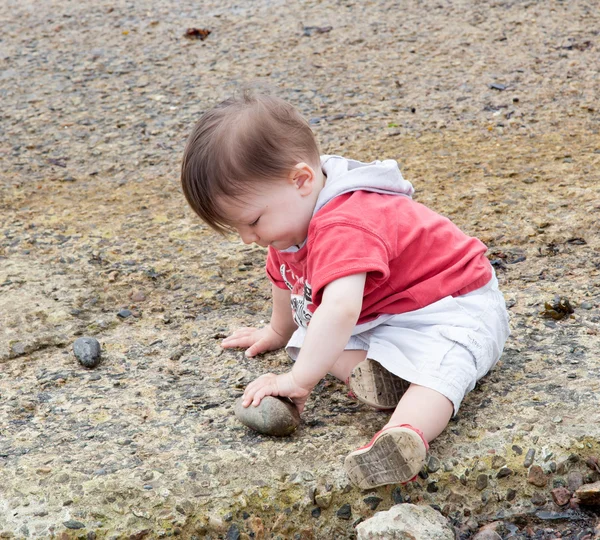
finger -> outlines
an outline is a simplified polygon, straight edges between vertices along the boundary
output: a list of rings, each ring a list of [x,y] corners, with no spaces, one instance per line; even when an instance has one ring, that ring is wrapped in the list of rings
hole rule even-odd
[[[246,338],[251,335],[256,330],[252,328],[243,328],[237,330],[229,336],[222,340],[221,344],[227,344],[233,341],[237,340],[241,338]]]
[[[269,350],[268,342],[264,339],[260,339],[259,341],[253,344],[246,350],[245,355],[248,357],[252,357],[258,354],[265,352]]]
[[[222,342],[221,345],[222,348],[245,348],[252,345],[254,342],[251,336],[246,337],[240,337],[232,338]]]
[[[265,375],[264,375],[249,383],[244,392],[243,397],[243,404],[246,408],[253,400],[254,396],[259,389],[265,384],[264,381]]]
[[[256,392],[252,401],[252,405],[254,406],[258,406],[263,398],[266,396],[272,395],[272,389],[270,389],[270,386],[263,386]]]

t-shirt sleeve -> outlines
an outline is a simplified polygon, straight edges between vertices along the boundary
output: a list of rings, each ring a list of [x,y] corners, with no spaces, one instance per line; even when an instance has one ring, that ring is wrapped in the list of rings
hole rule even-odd
[[[282,277],[280,269],[281,263],[278,256],[277,251],[269,246],[266,264],[266,272],[269,279],[273,284],[282,289],[289,290],[285,282]]]
[[[390,258],[390,251],[385,241],[377,234],[358,225],[350,224],[333,224],[320,228],[316,234],[310,252],[308,273],[311,277],[313,303],[319,306],[325,286],[339,278],[360,273],[367,273],[364,295],[368,294],[387,280],[390,274],[389,262]]]

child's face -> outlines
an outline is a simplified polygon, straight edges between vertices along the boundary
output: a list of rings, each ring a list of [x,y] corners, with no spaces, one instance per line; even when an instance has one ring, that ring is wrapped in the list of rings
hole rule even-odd
[[[227,199],[221,202],[221,207],[227,215],[232,225],[246,244],[254,243],[264,247],[271,246],[280,251],[301,243],[306,239],[309,225],[319,191],[315,182],[315,173],[307,166],[310,171],[303,169],[295,169],[288,179],[268,184],[253,193],[244,196],[243,200]]]

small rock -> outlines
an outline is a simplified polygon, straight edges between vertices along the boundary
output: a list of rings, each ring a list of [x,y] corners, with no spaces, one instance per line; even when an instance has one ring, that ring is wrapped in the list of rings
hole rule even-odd
[[[65,522],[64,521],[63,525],[69,529],[81,529],[86,528],[84,524],[78,521],[74,520],[69,520]]]
[[[341,519],[348,520],[352,517],[352,510],[350,504],[344,504],[336,513],[337,517]]]
[[[513,452],[517,455],[521,456],[523,452],[522,448],[517,445],[513,445],[512,448]]]
[[[503,457],[498,455],[494,455],[492,459],[492,468],[496,469],[502,467],[507,464],[506,463],[506,459]]]
[[[401,489],[398,485],[392,491],[392,495],[391,493],[393,503],[396,505],[396,504],[400,504],[404,502],[404,500]]]
[[[427,468],[428,472],[433,473],[437,472],[439,470],[441,463],[440,465],[440,460],[434,456],[430,456],[427,462]]]
[[[515,490],[511,488],[507,490],[506,499],[507,501],[511,501],[515,499],[516,495],[516,490]]]
[[[331,491],[318,491],[315,495],[315,502],[319,508],[324,509],[328,508],[331,504],[333,495]]]
[[[382,499],[376,496],[370,496],[363,499],[363,501],[370,509],[374,511],[382,501]]]
[[[575,493],[576,497],[578,497],[581,505],[591,505],[596,506],[600,505],[600,481],[590,484],[585,484],[580,487]]]
[[[312,517],[316,519],[320,517],[321,513],[321,508],[319,507],[315,507],[311,512]]]
[[[533,505],[537,506],[541,506],[546,503],[546,499],[545,495],[540,492],[535,492],[532,496],[531,501]]]
[[[131,296],[131,300],[134,302],[141,302],[146,300],[146,295],[141,291],[137,290],[132,292]]]
[[[497,474],[497,478],[503,478],[507,477],[511,475],[513,471],[509,468],[508,467],[504,467],[500,469],[500,470]]]
[[[292,402],[286,399],[271,396],[267,396],[263,398],[258,406],[251,405],[247,407],[242,407],[243,397],[241,397],[236,401],[235,408],[235,415],[242,424],[263,434],[275,436],[285,436],[289,435],[296,430],[300,422],[300,416],[296,407]]]
[[[236,524],[232,524],[229,528],[226,535],[226,540],[240,540],[240,532],[239,528]]]
[[[583,480],[583,476],[579,471],[574,471],[569,473],[567,477],[567,486],[570,491],[573,492],[577,491],[584,483]]]
[[[591,310],[594,307],[592,303],[585,301],[580,304],[580,308],[587,310]]]
[[[476,480],[476,488],[481,491],[482,490],[486,488],[488,484],[488,476],[485,474],[479,474]]]
[[[21,342],[16,342],[11,345],[10,350],[11,357],[17,357],[25,354],[26,352],[26,348],[25,343]]]
[[[554,501],[558,506],[562,506],[567,505],[571,498],[571,493],[568,489],[563,487],[552,489],[551,494]]]
[[[73,351],[80,364],[87,368],[94,368],[100,363],[101,355],[101,345],[95,338],[87,337],[80,337],[73,343]]]
[[[529,449],[527,452],[523,465],[527,468],[531,466],[533,462],[535,455],[536,450],[534,449]]]
[[[401,504],[392,507],[390,510],[379,512],[356,527],[357,540],[421,539],[436,540],[455,540],[455,535],[453,529],[442,515],[431,507],[426,505],[420,506],[409,504]]]
[[[124,319],[129,317],[132,315],[132,311],[128,309],[122,309],[117,313],[117,317]]]
[[[540,466],[534,464],[529,470],[528,477],[527,479],[529,483],[534,485],[538,487],[545,487],[547,483],[547,477]]]

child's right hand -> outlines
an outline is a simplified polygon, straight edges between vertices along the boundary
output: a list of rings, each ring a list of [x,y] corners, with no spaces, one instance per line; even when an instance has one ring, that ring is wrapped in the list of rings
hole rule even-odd
[[[248,357],[252,357],[258,354],[265,352],[279,349],[285,346],[289,338],[279,334],[269,325],[259,329],[250,327],[241,328],[237,330],[230,336],[224,339],[220,345],[224,348],[247,348],[244,354]]]

